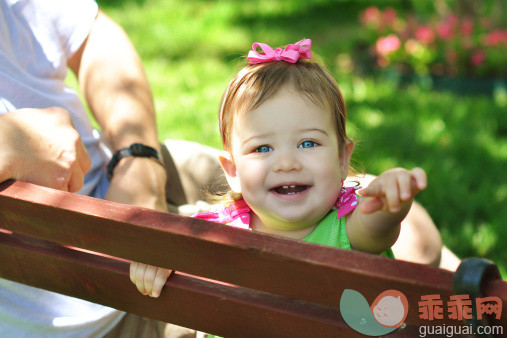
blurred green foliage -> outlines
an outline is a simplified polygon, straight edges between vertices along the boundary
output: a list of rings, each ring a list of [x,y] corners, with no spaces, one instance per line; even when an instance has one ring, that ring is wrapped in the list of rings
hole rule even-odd
[[[431,11],[427,1],[382,1],[280,0],[276,1],[192,0],[183,1],[169,0],[98,1],[101,8],[125,28],[142,57],[155,97],[160,138],[187,139],[220,148],[216,115],[222,93],[228,81],[244,62],[244,56],[256,40],[278,47],[307,37],[313,40],[312,50],[320,55],[340,84],[349,108],[349,134],[357,143],[354,162],[362,165],[367,172],[377,174],[393,166],[423,167],[429,176],[429,187],[417,198],[427,209],[442,233],[444,243],[460,257],[475,256],[487,257],[496,261],[506,277],[507,259],[506,169],[507,155],[507,100],[505,92],[497,93],[496,97],[473,95],[463,96],[448,92],[438,92],[418,83],[401,87],[396,80],[357,74],[353,49],[362,32],[357,19],[360,11],[370,5],[393,6],[401,11],[416,7],[420,10]]]

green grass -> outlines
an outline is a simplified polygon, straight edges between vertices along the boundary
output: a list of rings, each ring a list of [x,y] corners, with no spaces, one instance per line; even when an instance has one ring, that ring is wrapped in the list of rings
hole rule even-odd
[[[507,149],[506,134],[507,130],[505,94],[494,99],[486,96],[466,96],[445,92],[437,92],[416,84],[401,88],[395,82],[379,77],[360,77],[344,71],[338,60],[346,59],[361,32],[357,22],[358,13],[370,2],[321,0],[307,1],[288,0],[284,1],[178,1],[174,0],[98,1],[103,10],[124,27],[141,55],[154,93],[160,137],[191,140],[220,148],[216,116],[221,95],[228,81],[243,62],[243,58],[253,42],[260,41],[277,46],[307,38],[313,39],[312,49],[320,54],[341,85],[349,110],[349,133],[357,142],[354,162],[360,162],[366,171],[375,174],[394,166],[422,166],[429,176],[429,187],[417,198],[428,210],[441,232],[445,244],[461,257],[474,256],[488,257],[498,263],[504,276],[507,276],[506,175]],[[385,1],[384,4],[399,5],[397,1]]]

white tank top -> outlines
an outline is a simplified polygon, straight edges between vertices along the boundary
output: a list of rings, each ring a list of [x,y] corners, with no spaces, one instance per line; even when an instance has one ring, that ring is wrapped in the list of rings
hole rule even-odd
[[[0,114],[23,108],[45,108],[55,106],[61,107],[70,112],[73,121],[92,160],[92,168],[86,176],[84,187],[79,193],[102,198],[108,185],[104,167],[110,155],[99,134],[92,126],[89,118],[77,94],[64,84],[67,71],[67,60],[81,45],[89,33],[98,11],[98,5],[93,0],[0,0]],[[100,336],[106,333],[121,320],[123,313],[110,308],[5,280],[0,278],[0,337],[79,337]]]

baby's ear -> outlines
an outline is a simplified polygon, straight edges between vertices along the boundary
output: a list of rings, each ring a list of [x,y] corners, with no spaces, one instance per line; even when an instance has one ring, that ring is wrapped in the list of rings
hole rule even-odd
[[[339,155],[340,164],[340,168],[342,179],[343,180],[347,179],[350,162],[351,156],[353,152],[354,148],[354,143],[351,139],[347,139],[345,145],[340,148],[342,148]]]
[[[236,193],[241,193],[241,188],[239,178],[236,171],[236,167],[230,153],[225,151],[221,151],[219,155],[219,161],[222,168],[224,172],[229,185],[232,191]]]

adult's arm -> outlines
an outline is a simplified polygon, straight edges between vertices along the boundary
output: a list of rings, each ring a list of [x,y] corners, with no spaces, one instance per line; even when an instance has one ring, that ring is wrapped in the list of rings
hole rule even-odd
[[[0,183],[11,178],[65,191],[75,192],[83,187],[84,175],[90,168],[91,164],[90,159],[73,124],[69,114],[65,109],[53,107],[45,109],[22,109],[0,115]]]
[[[156,127],[152,94],[139,57],[125,32],[103,13],[99,11],[96,21],[86,41],[70,60],[69,65],[78,77],[79,85],[92,112],[100,125],[105,136],[113,151],[126,147],[133,143],[142,143],[158,149],[159,145]],[[128,157],[121,160],[115,169],[106,198],[112,201],[166,211],[165,184],[167,179],[165,169],[151,158]],[[155,283],[157,289],[161,288],[171,271],[137,262],[131,262],[131,279],[139,282],[135,283],[142,294],[152,294],[151,286]]]
[[[156,127],[153,98],[141,61],[134,47],[123,29],[99,10],[96,20],[88,37],[81,47],[69,60],[69,65],[78,77],[79,86],[91,111],[99,124],[113,152],[128,146],[133,143],[142,143],[158,149],[159,145]],[[110,188],[106,196],[107,199],[118,202],[162,210],[166,210],[165,191],[166,173],[161,164],[151,158],[128,157],[121,160],[115,169]]]

